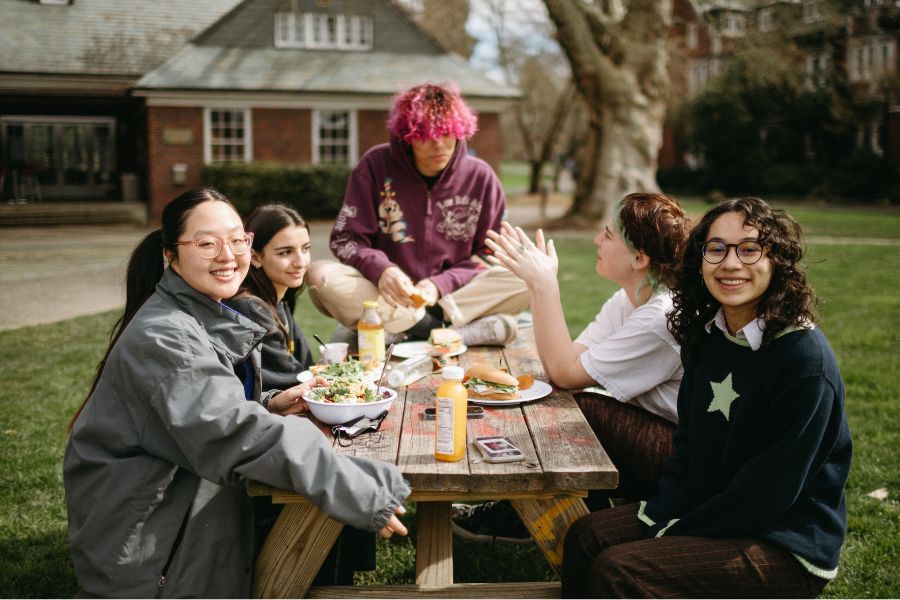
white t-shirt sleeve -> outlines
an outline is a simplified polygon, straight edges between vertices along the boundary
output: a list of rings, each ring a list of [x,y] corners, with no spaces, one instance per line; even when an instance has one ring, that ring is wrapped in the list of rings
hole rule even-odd
[[[588,347],[580,356],[581,362],[587,373],[614,397],[622,401],[637,399],[636,403],[653,412],[671,420],[676,413],[677,387],[682,371],[679,348],[666,327],[666,312],[671,309],[671,300],[668,294],[656,295],[645,305],[634,309],[623,290],[619,290],[603,307],[597,317],[575,341]]]

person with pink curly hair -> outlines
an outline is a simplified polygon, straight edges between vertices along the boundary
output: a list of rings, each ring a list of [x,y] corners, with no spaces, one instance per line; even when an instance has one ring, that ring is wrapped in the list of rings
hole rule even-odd
[[[364,301],[376,300],[389,339],[427,339],[431,331],[449,322],[461,334],[464,345],[504,344],[514,340],[517,330],[514,314],[528,307],[529,295],[523,283],[504,268],[489,266],[483,258],[490,252],[485,243],[488,230],[498,231],[506,210],[504,190],[490,165],[468,153],[467,141],[477,132],[478,116],[464,101],[455,85],[424,83],[399,93],[393,100],[387,124],[391,142],[373,147],[362,158],[351,174],[342,207],[331,234],[330,248],[339,261],[314,262],[309,271],[310,296],[317,309],[342,323],[334,338],[352,342]]]

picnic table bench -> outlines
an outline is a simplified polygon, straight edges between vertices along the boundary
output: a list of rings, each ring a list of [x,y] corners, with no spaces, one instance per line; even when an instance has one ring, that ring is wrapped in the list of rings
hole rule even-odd
[[[454,584],[450,510],[452,501],[509,500],[553,570],[559,575],[564,535],[573,521],[588,512],[583,500],[588,490],[616,488],[619,476],[569,391],[554,389],[547,397],[527,403],[485,408],[485,418],[468,420],[467,455],[459,462],[442,462],[434,459],[435,421],[424,419],[424,408],[434,405],[435,392],[442,379],[436,374],[401,389],[379,431],[360,436],[348,447],[335,446],[336,452],[396,463],[413,488],[409,500],[417,502],[416,583],[408,586],[339,586],[310,588],[311,583],[343,527],[299,495],[248,481],[248,492],[285,505],[258,558],[254,582],[254,597],[488,597],[559,597],[559,582],[489,584],[485,583]],[[476,363],[502,364],[514,375],[530,373],[540,380],[548,381],[537,356],[532,328],[522,329],[517,340],[504,348],[474,347],[455,359],[465,368]],[[526,455],[525,461],[509,463],[486,463],[472,442],[477,436],[508,436]],[[323,433],[330,436],[330,427],[322,426]]]

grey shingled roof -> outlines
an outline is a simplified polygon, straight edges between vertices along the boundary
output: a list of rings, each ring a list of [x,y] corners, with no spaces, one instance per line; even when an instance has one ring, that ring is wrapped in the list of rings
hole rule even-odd
[[[436,82],[454,81],[464,95],[506,98],[519,97],[518,90],[495,82],[454,54],[425,55],[366,52],[329,52],[288,49],[242,49],[189,45],[164,64],[138,81],[137,90],[186,90],[209,91],[217,90],[283,92],[393,94],[402,88],[422,82],[423,77]]]
[[[33,0],[0,0],[0,72],[21,73],[111,75],[139,76],[156,67],[182,47],[187,41],[219,19],[238,4],[240,0],[76,0],[70,6],[44,6]]]

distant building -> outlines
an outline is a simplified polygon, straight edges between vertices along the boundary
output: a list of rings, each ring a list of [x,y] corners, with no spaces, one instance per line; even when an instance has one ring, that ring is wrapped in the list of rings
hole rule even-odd
[[[734,51],[747,44],[790,43],[793,48],[785,48],[785,60],[792,60],[798,55],[805,78],[805,86],[811,91],[845,83],[851,91],[857,147],[883,156],[900,166],[900,64],[898,60],[900,41],[900,0],[854,0],[849,10],[841,8],[845,3],[829,0],[674,0],[670,35],[674,47],[672,77],[675,103],[696,95],[714,78],[725,71]],[[693,163],[668,125],[664,145],[660,155],[660,168],[666,168]]]
[[[499,113],[520,95],[517,90],[494,82],[456,55],[447,52],[416,25],[400,4],[385,0],[0,0],[0,162],[2,173],[1,199],[146,201],[150,218],[156,220],[164,204],[183,190],[200,186],[203,165],[223,161],[272,161],[290,163],[355,162],[370,146],[387,140],[385,122],[392,94],[423,81],[456,82],[469,103],[480,113],[479,132],[470,144],[476,153],[497,168],[500,158]]]

